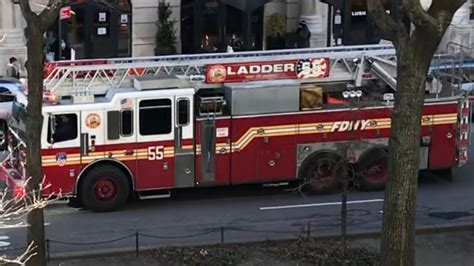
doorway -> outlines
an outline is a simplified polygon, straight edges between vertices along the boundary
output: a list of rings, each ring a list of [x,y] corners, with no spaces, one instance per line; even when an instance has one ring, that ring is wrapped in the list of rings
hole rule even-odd
[[[53,36],[53,39],[58,40],[58,35],[64,41],[68,49],[72,48],[73,53],[65,57],[59,50],[58,44],[51,44],[48,50],[55,52],[54,60],[59,60],[60,53],[62,60],[76,59],[126,57],[131,56],[131,32],[132,6],[130,0],[116,0],[112,1],[69,1],[62,6],[70,6],[74,14],[68,19],[57,21],[49,31],[48,36]]]
[[[181,40],[183,53],[201,53],[224,52],[228,44],[233,43],[234,51],[257,50],[262,49],[263,37],[263,5],[266,1],[256,1],[262,4],[257,6],[255,2],[249,1],[247,5],[245,0],[237,3],[227,0],[181,0]]]

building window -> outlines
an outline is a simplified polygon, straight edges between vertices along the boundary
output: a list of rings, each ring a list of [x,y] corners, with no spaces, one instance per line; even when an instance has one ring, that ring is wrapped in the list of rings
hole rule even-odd
[[[144,136],[148,135],[152,135],[167,134],[171,133],[172,125],[172,120],[171,99],[155,99],[153,100],[144,100],[140,102],[139,107],[139,124],[140,134]]]
[[[120,117],[121,125],[121,135],[124,136],[129,136],[133,135],[133,111],[131,110],[124,110],[122,111],[121,112],[121,119]]]
[[[62,142],[76,139],[78,135],[78,120],[76,114],[61,114],[59,115],[55,115],[53,120],[50,116],[48,123],[48,129],[47,140],[50,144]]]

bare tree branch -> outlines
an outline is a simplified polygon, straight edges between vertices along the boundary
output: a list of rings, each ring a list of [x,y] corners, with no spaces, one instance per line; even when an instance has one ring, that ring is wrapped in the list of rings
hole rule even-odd
[[[421,4],[420,0],[402,0],[404,7],[404,9],[408,17],[413,24],[417,27],[435,27],[437,24],[437,20],[428,13],[424,11],[424,10]]]
[[[40,197],[38,191],[31,191],[27,192],[21,197],[15,195],[11,197],[8,192],[8,189],[4,189],[6,190],[0,191],[0,221],[4,221],[17,220],[23,217],[30,212],[35,209],[43,209],[49,204],[61,198],[62,197],[61,193],[51,195],[46,198]],[[49,188],[51,184],[47,184],[49,185],[42,186],[42,190]],[[29,179],[25,182],[29,183],[31,179]]]
[[[27,22],[30,23],[34,22],[37,17],[37,14],[31,10],[30,1],[26,0],[20,0],[20,7],[22,11],[24,17]]]
[[[382,2],[383,1],[377,0],[367,0],[367,9],[369,14],[373,19],[378,28],[385,36],[389,40],[395,43],[401,37],[406,37],[407,34],[402,24],[396,21],[387,14]]]
[[[4,190],[0,191],[0,229],[15,228],[24,223],[20,222],[15,222],[22,219],[28,213],[36,209],[42,209],[52,202],[60,199],[61,195],[52,195],[46,198],[37,195],[42,195],[36,191],[27,192],[32,195],[25,195],[22,197],[17,197],[8,193],[8,189]],[[0,255],[0,265],[24,265],[33,257],[37,255],[37,246],[33,240],[24,251],[22,254],[15,258],[9,258],[4,255]],[[49,187],[48,184],[41,189],[45,189]],[[1,223],[8,221],[11,223],[5,224]],[[29,178],[26,182],[30,182]]]
[[[59,0],[49,0],[47,7],[39,14],[40,25],[38,25],[42,31],[46,31],[51,24],[58,18],[59,14],[59,10],[61,6],[61,1]]]
[[[0,256],[0,265],[5,265],[3,264],[12,265],[10,264],[17,265],[25,265],[26,262],[30,260],[33,256],[38,255],[35,251],[36,247],[33,242],[31,242],[23,253],[19,256],[13,259],[10,259],[5,256]]]
[[[56,20],[59,14],[59,10],[61,5],[61,0],[49,0],[48,3],[44,8],[39,14],[36,13],[31,10],[30,1],[26,0],[20,0],[20,7],[22,11],[27,22],[37,26],[41,31],[47,30],[50,25]]]
[[[453,14],[468,0],[432,0],[432,3],[430,7],[427,12],[429,14],[433,17],[437,17],[441,11],[448,11],[453,13]]]
[[[442,36],[447,28],[450,24],[453,16],[456,11],[467,1],[465,0],[433,0],[431,5],[427,12],[431,16],[437,21],[437,24],[433,26],[437,34]]]

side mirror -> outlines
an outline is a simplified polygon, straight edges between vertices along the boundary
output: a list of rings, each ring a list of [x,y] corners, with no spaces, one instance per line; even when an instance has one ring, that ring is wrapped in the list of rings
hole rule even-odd
[[[52,144],[54,144],[54,139],[53,135],[55,134],[56,126],[56,119],[55,115],[51,114],[49,114],[49,125],[50,135],[49,133],[50,141],[48,141]]]
[[[5,120],[0,120],[0,131],[1,129],[0,134],[0,151],[5,150],[4,147],[6,143],[6,137],[8,128],[7,125],[7,121]]]

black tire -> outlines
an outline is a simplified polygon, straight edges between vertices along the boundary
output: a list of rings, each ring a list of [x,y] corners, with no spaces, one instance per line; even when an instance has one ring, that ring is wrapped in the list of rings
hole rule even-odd
[[[85,208],[95,211],[100,212],[113,211],[123,207],[129,198],[130,190],[129,184],[126,175],[116,167],[108,165],[104,165],[95,168],[88,172],[80,184],[79,196]]]
[[[84,206],[80,199],[77,197],[70,197],[68,200],[67,206],[73,208],[82,208]]]
[[[363,191],[377,191],[384,190],[388,179],[388,151],[383,148],[373,150],[366,154],[357,162],[356,167],[356,176],[358,181],[359,189]]]
[[[340,158],[335,154],[328,152],[322,152],[311,156],[304,161],[303,165],[300,170],[299,178],[304,182],[304,190],[311,193],[320,194],[329,193],[334,191],[338,188],[339,181],[336,177],[336,169],[340,163]]]
[[[447,169],[443,169],[431,170],[432,174],[433,174],[437,177],[439,177],[443,179],[447,180],[451,182],[454,180],[453,171],[452,173],[452,168],[445,168]]]

